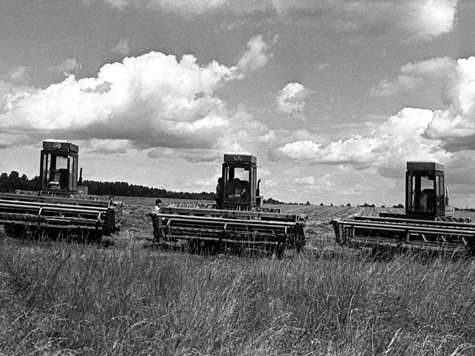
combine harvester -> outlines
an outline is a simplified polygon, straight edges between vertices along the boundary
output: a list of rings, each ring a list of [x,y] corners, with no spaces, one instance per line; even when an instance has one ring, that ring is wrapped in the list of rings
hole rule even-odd
[[[357,248],[365,247],[372,248],[376,251],[384,249],[430,251],[450,255],[473,255],[475,251],[475,224],[470,223],[470,219],[454,218],[454,209],[448,205],[448,191],[445,185],[444,169],[443,165],[431,162],[407,162],[405,213],[398,214],[382,213],[378,217],[366,216],[354,216],[345,220],[336,219],[331,222],[335,232],[337,244]]]
[[[303,249],[305,242],[304,226],[306,217],[301,215],[283,214],[279,210],[265,209],[261,208],[262,198],[259,193],[259,181],[257,181],[257,158],[251,155],[237,154],[225,154],[222,169],[222,174],[220,186],[217,190],[216,203],[212,208],[203,208],[195,207],[191,208],[170,206],[161,208],[159,212],[149,214],[152,220],[154,232],[154,240],[158,245],[186,248],[192,253],[233,251],[238,254],[247,250],[257,250],[275,254],[279,257],[283,256],[285,249],[295,249],[298,253]]]
[[[120,229],[122,213],[122,203],[115,201],[112,196],[107,200],[101,200],[97,197],[87,195],[87,187],[82,186],[82,177],[78,178],[78,146],[63,140],[45,140],[43,144],[43,148],[41,152],[40,177],[40,186],[38,191],[32,192],[18,191],[14,194],[10,193],[0,193],[0,225],[4,225],[5,232],[9,235],[16,237],[25,237],[72,238],[87,241],[101,241],[103,236],[109,236]]]

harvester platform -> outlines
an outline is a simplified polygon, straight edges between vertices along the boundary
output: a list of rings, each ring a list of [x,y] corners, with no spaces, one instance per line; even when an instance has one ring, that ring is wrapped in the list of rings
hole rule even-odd
[[[286,214],[258,211],[223,210],[215,209],[198,209],[178,207],[164,207],[159,213],[154,212],[150,214],[154,229],[154,239],[156,243],[163,245],[177,245],[189,247],[190,252],[210,251],[220,252],[228,250],[241,251],[248,249],[252,250],[257,249],[275,253],[281,258],[285,249],[294,249],[300,253],[305,243],[304,226],[306,217],[299,215]]]
[[[366,216],[355,216],[346,220],[336,219],[331,222],[334,229],[337,243],[341,245],[358,248],[366,247],[380,249],[390,249],[407,250],[428,251],[452,255],[457,254],[473,254],[475,246],[475,224],[459,222],[454,222],[397,218]]]
[[[27,234],[41,235],[41,234],[66,236],[70,234],[84,236],[107,236],[120,229],[121,219],[122,203],[113,201],[47,196],[0,193],[0,224],[4,224],[6,233],[16,236]]]

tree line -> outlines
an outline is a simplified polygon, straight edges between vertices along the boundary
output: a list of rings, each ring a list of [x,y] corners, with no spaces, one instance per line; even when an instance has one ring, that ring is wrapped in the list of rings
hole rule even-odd
[[[166,198],[177,199],[210,200],[214,201],[215,197],[215,192],[177,192],[171,191],[161,188],[152,188],[140,185],[136,185],[125,182],[105,182],[89,180],[85,180],[83,184],[88,187],[88,195],[95,195],[131,196],[142,197]],[[0,176],[0,192],[8,192],[12,193],[17,190],[36,191],[40,190],[40,176],[29,179],[25,174],[21,175],[16,171],[13,171],[9,174],[3,172]],[[303,203],[287,203],[271,198],[262,200],[264,204],[278,204],[303,205]],[[304,205],[312,205],[308,201]]]
[[[199,193],[189,192],[175,192],[162,189],[146,187],[141,185],[136,185],[125,182],[105,182],[89,180],[85,180],[83,184],[88,187],[88,194],[93,195],[133,196],[142,197],[172,198],[177,199],[214,200],[214,192],[204,192]],[[36,191],[40,190],[40,176],[29,179],[25,174],[21,175],[16,171],[12,171],[10,174],[4,173],[0,174],[0,191],[13,193],[17,190]]]

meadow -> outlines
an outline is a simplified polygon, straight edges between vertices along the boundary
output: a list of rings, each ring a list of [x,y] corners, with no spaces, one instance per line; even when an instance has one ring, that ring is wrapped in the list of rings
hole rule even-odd
[[[14,240],[0,235],[0,355],[475,355],[475,262],[471,259],[454,260],[409,254],[377,257],[365,251],[345,249],[335,244],[329,221],[333,218],[347,216],[364,208],[296,205],[279,207],[288,212],[307,214],[307,248],[301,255],[289,254],[282,259],[225,255],[207,256],[172,252],[148,247],[152,232],[151,222],[146,214],[152,210],[154,199],[138,198],[123,198],[125,203],[123,229],[116,237],[116,246],[105,248],[94,245],[67,244],[62,242]],[[380,209],[365,208],[364,214],[376,214]]]

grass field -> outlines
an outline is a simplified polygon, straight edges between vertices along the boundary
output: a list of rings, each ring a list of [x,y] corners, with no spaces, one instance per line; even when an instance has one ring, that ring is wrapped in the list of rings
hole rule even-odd
[[[3,236],[0,240],[0,355],[475,355],[475,264],[473,260],[451,260],[401,254],[380,260],[363,251],[349,250],[336,245],[329,222],[332,218],[343,217],[358,212],[358,207],[280,206],[284,211],[309,215],[306,230],[309,248],[301,255],[290,255],[281,260],[270,258],[242,258],[226,255],[200,256],[143,248],[152,233],[152,226],[146,214],[152,210],[154,198],[123,198],[125,203],[123,228],[113,248],[52,242],[17,241]],[[363,214],[376,214],[378,209],[367,209]]]

